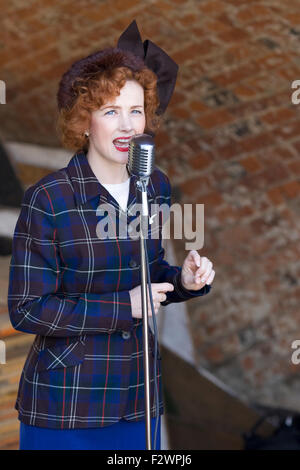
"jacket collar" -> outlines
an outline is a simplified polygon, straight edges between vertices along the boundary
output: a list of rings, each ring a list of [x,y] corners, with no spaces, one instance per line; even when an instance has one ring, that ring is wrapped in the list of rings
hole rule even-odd
[[[85,203],[96,196],[100,197],[101,202],[105,202],[110,203],[116,207],[119,207],[118,203],[104,186],[102,186],[90,167],[85,150],[79,150],[71,159],[66,169],[68,175],[72,183],[75,197],[76,205],[79,206]],[[136,201],[136,189],[135,184],[137,177],[131,174],[130,179],[130,184],[128,204],[128,210]],[[154,197],[155,192],[151,176],[147,187],[147,191],[148,197]]]

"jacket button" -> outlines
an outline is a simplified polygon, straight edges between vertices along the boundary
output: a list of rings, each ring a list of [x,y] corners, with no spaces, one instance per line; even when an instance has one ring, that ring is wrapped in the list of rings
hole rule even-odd
[[[131,337],[131,333],[128,331],[123,331],[122,334],[122,338],[125,339],[129,339]]]
[[[133,259],[132,258],[129,262],[129,266],[132,267],[132,268],[137,266],[137,262]]]

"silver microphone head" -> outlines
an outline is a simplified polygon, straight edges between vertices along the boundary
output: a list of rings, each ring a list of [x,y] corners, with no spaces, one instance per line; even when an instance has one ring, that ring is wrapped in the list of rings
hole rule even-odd
[[[146,134],[138,134],[131,138],[129,145],[129,151],[128,166],[130,173],[137,177],[144,178],[149,177],[152,173],[154,169],[155,149],[154,139],[150,135]]]

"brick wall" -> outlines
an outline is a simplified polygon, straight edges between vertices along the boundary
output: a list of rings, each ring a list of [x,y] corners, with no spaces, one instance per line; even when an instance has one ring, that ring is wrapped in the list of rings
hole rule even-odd
[[[42,1],[32,0],[8,2],[0,0],[1,21],[0,40],[0,78],[7,84],[7,104],[0,107],[1,139],[45,145],[59,145],[54,128],[56,109],[55,95],[61,75],[73,61],[104,47],[115,44],[120,33],[135,17],[144,40],[149,37],[167,51],[180,65],[178,81],[174,95],[165,117],[165,124],[157,136],[157,161],[170,177],[173,187],[174,203],[205,203],[205,243],[199,254],[213,260],[216,276],[211,294],[206,298],[188,301],[190,323],[198,362],[209,369],[246,399],[299,409],[300,366],[291,364],[291,342],[300,337],[299,234],[300,162],[298,154],[300,147],[300,107],[291,103],[291,82],[300,78],[300,0],[260,0],[168,0],[152,1],[124,0],[104,1],[88,0]],[[183,242],[175,241],[179,260],[183,261],[185,255]]]

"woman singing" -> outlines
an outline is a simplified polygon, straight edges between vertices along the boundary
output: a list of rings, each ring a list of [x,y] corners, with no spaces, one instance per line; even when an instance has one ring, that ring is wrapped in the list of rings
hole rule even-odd
[[[177,66],[164,51],[149,40],[142,43],[135,20],[120,37],[117,47],[105,49],[75,62],[61,79],[57,96],[59,113],[58,127],[63,145],[75,152],[68,166],[46,176],[26,190],[14,234],[8,293],[8,304],[11,321],[14,329],[36,335],[22,371],[15,407],[20,421],[20,449],[145,449],[144,377],[140,265],[140,241],[129,236],[117,237],[121,214],[130,225],[134,218],[132,214],[136,202],[135,177],[128,170],[128,143],[131,137],[143,133],[155,133],[160,123],[160,115],[165,111],[175,86]],[[156,315],[159,306],[208,294],[215,274],[210,261],[194,250],[190,251],[181,267],[171,266],[165,261],[160,237],[146,239],[153,301]],[[149,204],[170,203],[170,185],[168,177],[155,166],[147,187]],[[152,440],[154,433],[156,415],[154,379],[154,337],[149,328],[150,395]],[[97,228],[104,216],[98,213],[102,203],[111,208],[117,216],[114,220],[114,236],[108,238],[100,237]],[[161,358],[158,353],[156,373],[159,396],[159,418],[163,414]],[[160,432],[155,448],[160,449]],[[148,301],[148,311],[151,316],[151,307]]]

